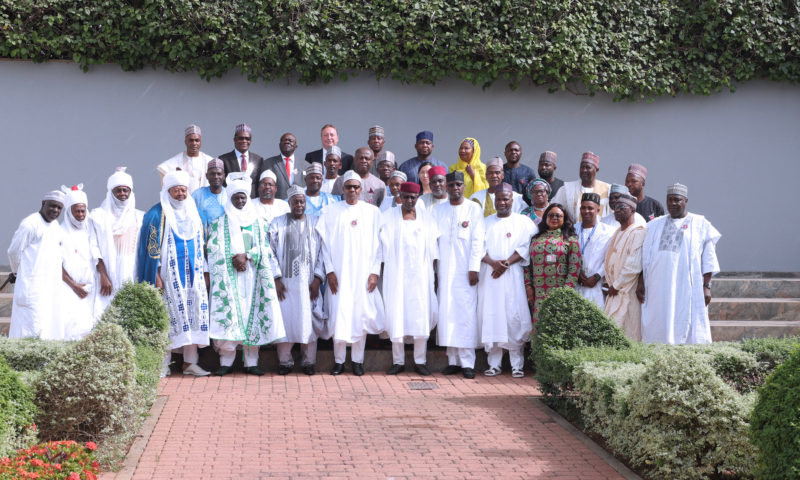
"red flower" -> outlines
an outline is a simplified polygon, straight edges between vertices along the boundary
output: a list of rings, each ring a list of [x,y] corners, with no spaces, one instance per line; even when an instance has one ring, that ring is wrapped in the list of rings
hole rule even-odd
[[[81,476],[77,473],[73,472],[67,477],[67,480],[81,480],[80,477]]]
[[[91,442],[86,442],[86,448],[93,451],[97,449],[97,444],[93,442],[89,441]]]
[[[42,460],[35,458],[30,460],[30,464],[34,466],[40,466],[44,465],[44,462]]]

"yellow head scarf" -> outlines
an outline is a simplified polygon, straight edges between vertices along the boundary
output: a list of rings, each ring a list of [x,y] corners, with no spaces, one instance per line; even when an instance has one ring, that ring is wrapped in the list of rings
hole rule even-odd
[[[486,179],[486,166],[480,161],[480,146],[478,142],[475,138],[467,137],[459,143],[459,146],[465,142],[469,142],[473,147],[473,154],[469,163],[464,162],[459,156],[458,161],[449,167],[449,172],[460,171],[464,172],[464,180],[465,186],[464,197],[469,198],[474,193],[488,188],[489,185]],[[470,165],[474,171],[475,178],[473,179],[466,171],[467,165]]]

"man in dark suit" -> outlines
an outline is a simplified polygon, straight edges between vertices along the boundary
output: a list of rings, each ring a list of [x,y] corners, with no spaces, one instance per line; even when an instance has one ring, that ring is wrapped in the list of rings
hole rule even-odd
[[[307,153],[304,160],[309,163],[314,162],[324,164],[324,159],[331,147],[338,144],[338,133],[335,126],[331,124],[326,124],[321,131],[321,137],[322,149],[317,150]],[[343,175],[347,171],[352,169],[353,156],[347,153],[342,152],[341,159],[341,167],[339,171],[339,175]]]
[[[296,137],[291,133],[287,132],[280,137],[279,144],[280,155],[273,156],[263,160],[258,171],[254,178],[259,178],[264,171],[271,170],[276,175],[276,190],[275,197],[284,200],[287,198],[288,190],[292,185],[297,185],[301,187],[305,187],[305,179],[304,181],[305,170],[309,163],[303,160],[296,159],[295,154],[298,144]]]
[[[258,196],[258,184],[263,158],[259,155],[249,151],[252,139],[251,127],[246,124],[241,124],[236,126],[233,140],[234,140],[235,149],[217,157],[223,161],[225,177],[232,172],[246,172],[251,178],[252,182],[251,193],[251,197],[254,198]]]

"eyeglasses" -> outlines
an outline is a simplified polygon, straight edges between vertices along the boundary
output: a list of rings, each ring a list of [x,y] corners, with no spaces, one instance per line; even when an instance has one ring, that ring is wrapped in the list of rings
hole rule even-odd
[[[543,190],[533,190],[532,194],[535,195],[545,195],[547,194],[546,190],[542,189]]]
[[[547,216],[548,219],[552,219],[557,220],[564,218],[564,214],[549,213]]]
[[[356,190],[360,188],[360,186],[358,185],[345,185],[343,188],[346,190]]]
[[[251,137],[247,137],[237,136],[235,138],[236,140],[251,141]]]

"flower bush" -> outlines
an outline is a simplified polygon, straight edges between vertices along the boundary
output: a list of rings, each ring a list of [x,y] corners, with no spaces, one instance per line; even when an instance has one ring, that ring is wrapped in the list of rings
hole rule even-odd
[[[96,480],[101,467],[93,455],[98,446],[93,442],[79,443],[70,440],[68,441],[57,441],[40,444],[18,451],[14,458],[6,457],[0,460],[0,480],[25,479],[60,480]]]

